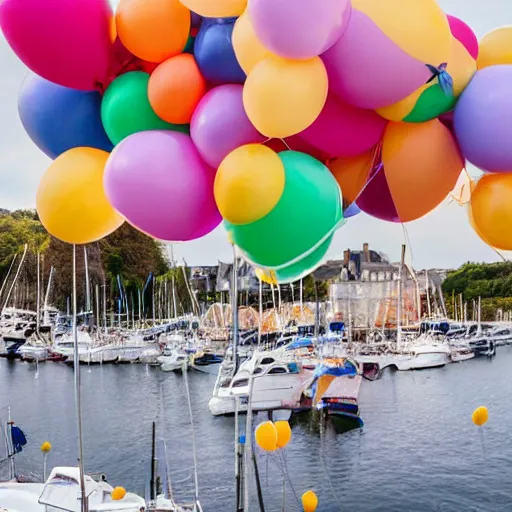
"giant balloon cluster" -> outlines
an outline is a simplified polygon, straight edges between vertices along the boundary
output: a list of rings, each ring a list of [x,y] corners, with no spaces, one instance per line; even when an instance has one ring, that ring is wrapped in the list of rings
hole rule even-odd
[[[31,71],[19,93],[19,115],[28,135],[46,155],[54,160],[42,178],[36,201],[41,220],[50,233],[69,243],[87,243],[109,234],[125,221],[158,240],[185,241],[205,236],[223,221],[230,240],[254,266],[277,282],[295,281],[321,262],[337,229],[350,217],[362,211],[386,222],[409,222],[424,216],[443,201],[456,184],[466,159],[489,174],[476,185],[470,207],[470,219],[481,238],[495,246],[512,244],[504,229],[511,217],[512,171],[512,29],[503,27],[480,41],[463,21],[443,12],[434,0],[136,0],[119,0],[115,15],[107,0],[3,0],[0,4],[0,27],[10,46]]]

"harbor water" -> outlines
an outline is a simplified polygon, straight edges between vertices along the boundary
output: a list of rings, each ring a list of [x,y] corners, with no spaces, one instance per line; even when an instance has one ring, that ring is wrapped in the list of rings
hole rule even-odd
[[[501,348],[492,360],[477,359],[432,370],[412,372],[385,372],[379,381],[362,383],[359,404],[365,428],[338,435],[330,424],[320,430],[308,419],[294,423],[292,442],[283,454],[259,454],[259,469],[267,512],[282,511],[284,481],[285,511],[300,510],[298,500],[303,492],[312,488],[319,497],[318,511],[387,512],[401,511],[430,512],[507,511],[511,509],[512,411],[510,404],[512,393],[512,349]],[[86,471],[105,473],[110,483],[144,495],[151,451],[151,423],[156,420],[161,435],[166,441],[175,496],[183,501],[191,499],[193,486],[191,429],[183,377],[142,365],[82,366],[83,410]],[[0,411],[10,404],[14,421],[25,430],[29,443],[17,460],[17,472],[42,474],[41,442],[48,440],[53,444],[48,466],[76,465],[76,424],[72,369],[60,363],[30,364],[0,360]],[[234,511],[234,418],[213,418],[207,408],[215,378],[205,374],[189,372],[189,381],[198,454],[200,497],[205,512]],[[489,423],[482,429],[471,423],[471,412],[480,405],[487,405],[490,415]],[[251,510],[257,510],[257,495],[253,494]]]

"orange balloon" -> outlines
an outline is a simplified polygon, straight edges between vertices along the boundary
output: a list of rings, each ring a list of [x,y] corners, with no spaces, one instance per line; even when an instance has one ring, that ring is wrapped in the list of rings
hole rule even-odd
[[[490,246],[500,250],[512,251],[512,174],[487,174],[481,177],[474,188],[468,210],[470,223],[481,239]]]
[[[206,92],[206,83],[193,56],[189,54],[181,54],[167,60],[158,66],[149,79],[148,90],[149,101],[154,111],[160,118],[169,123],[180,124],[186,124],[190,122],[195,109],[197,105]]]
[[[327,166],[333,174],[341,189],[345,208],[352,204],[357,198],[363,189],[367,181],[368,177],[373,165],[375,154],[375,149],[368,152],[354,157],[334,159],[327,163]]]
[[[125,47],[133,54],[141,59],[150,62],[160,63],[169,58],[182,52],[187,42],[190,30],[191,20],[190,10],[183,5],[179,0],[121,0],[116,12],[116,23],[119,38]]]
[[[423,123],[414,124],[390,122],[384,134],[382,149],[382,159],[385,175],[398,216],[401,222],[413,221],[427,214],[441,203],[453,189],[464,166],[464,162],[454,138],[448,129],[436,119]]]

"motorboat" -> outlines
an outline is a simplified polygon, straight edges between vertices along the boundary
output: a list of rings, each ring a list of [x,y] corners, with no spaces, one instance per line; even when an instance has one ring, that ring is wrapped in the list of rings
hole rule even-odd
[[[186,352],[179,348],[176,348],[171,350],[167,349],[162,356],[158,357],[157,361],[160,365],[161,370],[165,372],[178,372],[187,371],[188,369],[190,359],[190,355],[186,353]]]
[[[213,375],[217,375],[224,358],[218,355],[213,352],[204,350],[204,352],[197,354],[193,357],[190,365],[193,370],[199,371],[203,373],[207,373]]]
[[[233,378],[219,374],[208,407],[213,416],[234,414],[237,400],[238,402],[238,410],[242,412],[247,411],[250,396],[252,411],[269,411],[277,409],[298,409],[303,391],[311,382],[314,371],[304,368],[300,362],[281,362],[278,357],[280,355],[272,352],[256,352],[252,358],[242,363],[238,371]]]
[[[9,482],[0,483],[0,510],[4,509],[10,512],[45,512],[56,511],[79,512],[81,507],[80,498],[80,480],[79,469],[75,467],[58,467],[53,469],[45,484]],[[140,512],[145,510],[146,506],[145,500],[136,494],[128,493],[120,500],[115,500],[111,497],[114,489],[106,480],[103,474],[98,480],[94,480],[91,476],[85,475],[85,491],[88,498],[90,512],[113,512],[117,511],[132,512]]]
[[[67,333],[55,337],[54,343],[50,350],[50,353],[66,358],[73,357],[74,351],[74,344],[73,335]],[[84,330],[78,330],[77,336],[78,340],[78,350],[79,354],[84,354],[92,347],[93,341],[89,333]]]

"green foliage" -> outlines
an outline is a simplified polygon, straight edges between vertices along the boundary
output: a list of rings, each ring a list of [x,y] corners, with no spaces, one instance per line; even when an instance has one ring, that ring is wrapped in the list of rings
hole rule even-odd
[[[449,274],[442,285],[449,315],[453,317],[453,297],[458,297],[462,294],[463,301],[468,303],[469,315],[473,315],[473,304],[481,297],[482,320],[495,320],[496,310],[512,311],[512,262],[502,262],[490,264],[467,263]]]
[[[72,247],[50,236],[41,224],[35,211],[31,210],[19,210],[11,213],[0,212],[0,277],[4,279],[16,253],[21,256],[25,244],[28,244],[28,254],[20,279],[20,287],[26,287],[21,303],[16,303],[18,307],[35,307],[35,283],[37,279],[37,253],[41,254],[41,269],[43,288],[47,283],[51,267],[55,268],[55,275],[50,296],[50,302],[64,310],[72,289]],[[123,286],[129,297],[137,297],[138,289],[142,289],[149,273],[162,274],[168,270],[168,266],[159,243],[125,223],[114,233],[97,243],[86,245],[89,275],[91,286],[91,294],[95,295],[96,285],[100,288],[105,284],[107,288],[107,297],[112,305],[118,296],[117,274],[121,278]],[[77,287],[79,308],[85,306],[85,255],[83,246],[77,246]],[[20,257],[14,264],[16,269]]]

